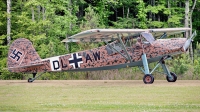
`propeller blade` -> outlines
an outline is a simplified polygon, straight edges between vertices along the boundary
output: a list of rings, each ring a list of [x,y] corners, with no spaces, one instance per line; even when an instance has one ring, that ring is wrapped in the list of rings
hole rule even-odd
[[[193,39],[196,35],[196,31],[194,31],[194,32],[191,36],[185,43],[183,46],[184,51],[188,51],[186,50],[188,49],[190,45],[193,40]]]

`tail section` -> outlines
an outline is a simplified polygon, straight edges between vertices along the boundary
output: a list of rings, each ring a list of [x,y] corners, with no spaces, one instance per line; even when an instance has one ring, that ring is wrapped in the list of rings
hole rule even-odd
[[[31,65],[31,64],[36,62],[40,62],[41,59],[40,58],[38,54],[34,48],[32,44],[28,39],[20,38],[16,40],[15,40],[10,47],[8,53],[7,65],[9,70],[12,71],[11,69],[14,68],[18,68],[27,66]]]

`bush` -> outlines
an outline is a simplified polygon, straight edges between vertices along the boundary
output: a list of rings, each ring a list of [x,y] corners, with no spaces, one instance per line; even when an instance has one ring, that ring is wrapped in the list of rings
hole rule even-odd
[[[173,62],[171,67],[171,71],[175,72],[177,75],[184,75],[189,69],[190,68],[193,66],[189,66],[193,63],[192,62],[190,59],[188,54],[183,54],[178,56],[173,60]]]

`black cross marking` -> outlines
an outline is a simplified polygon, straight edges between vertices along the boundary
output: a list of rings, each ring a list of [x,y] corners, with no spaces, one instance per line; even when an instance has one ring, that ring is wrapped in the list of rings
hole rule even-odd
[[[82,57],[80,58],[77,57],[78,54],[74,53],[72,56],[72,59],[70,60],[69,61],[70,64],[74,65],[75,68],[79,68],[80,67],[80,63],[82,63]]]
[[[14,49],[10,56],[11,58],[17,61],[19,61],[20,57],[22,54],[20,51],[16,51],[16,49]],[[19,57],[19,55],[20,55],[20,56]],[[16,58],[17,58],[17,59],[16,60]]]

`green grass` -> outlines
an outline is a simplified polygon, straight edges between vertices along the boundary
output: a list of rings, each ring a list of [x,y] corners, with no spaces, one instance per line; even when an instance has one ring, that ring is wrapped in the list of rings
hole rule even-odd
[[[145,85],[142,81],[124,81],[126,80],[118,81],[78,81],[68,81],[70,80],[62,81],[36,81],[32,83],[28,83],[24,80],[25,81],[0,81],[0,111],[88,111],[110,111],[114,112],[119,111],[151,111],[149,112],[156,111],[154,112],[163,111],[180,111],[178,112],[187,111],[200,111],[200,81],[178,81],[175,83],[169,83],[165,80],[161,81],[155,81],[154,84],[149,85]]]

